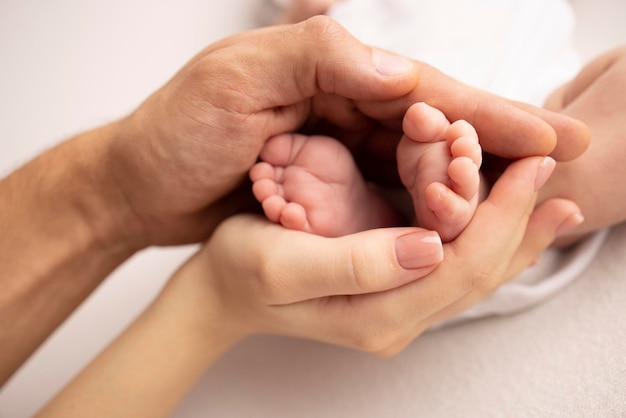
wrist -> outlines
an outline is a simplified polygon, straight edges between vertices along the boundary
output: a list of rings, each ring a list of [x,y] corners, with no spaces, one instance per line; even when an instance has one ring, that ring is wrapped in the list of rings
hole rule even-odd
[[[141,226],[113,174],[116,168],[110,155],[110,145],[118,130],[116,122],[77,136],[60,144],[31,161],[2,181],[1,196],[12,210],[6,219],[15,219],[18,226],[22,221],[35,236],[43,234],[45,238],[57,239],[79,251],[97,250],[103,254],[131,254],[147,246]]]
[[[221,311],[212,309],[214,297],[204,281],[206,276],[194,266],[202,267],[195,256],[173,276],[154,302],[114,341],[77,376],[65,389],[52,400],[38,416],[65,416],[69,410],[76,416],[115,416],[124,410],[128,416],[169,416],[174,408],[217,359],[239,339],[233,337],[224,323]],[[103,387],[108,401],[103,403]]]
[[[112,154],[112,144],[120,134],[122,122],[115,122],[89,132],[67,144],[78,157],[67,172],[68,177],[77,177],[81,179],[81,184],[76,188],[84,192],[72,194],[75,207],[79,209],[79,215],[87,232],[88,239],[91,245],[107,252],[124,253],[131,255],[149,245],[142,223],[128,200],[123,187],[124,178],[118,175],[119,169]]]
[[[48,270],[52,273],[66,262],[85,256],[91,260],[108,258],[125,259],[145,246],[139,225],[111,175],[107,146],[115,126],[108,125],[73,138],[44,153],[17,170],[0,182],[0,204],[7,209],[0,221],[7,237],[4,246],[0,255],[6,257],[11,254],[28,260],[27,254],[39,249],[49,247],[49,251],[37,258],[40,262],[42,274]],[[55,263],[50,260],[50,269],[45,268],[46,258],[58,258]]]
[[[219,283],[208,261],[205,247],[197,253],[179,269],[169,281],[147,314],[155,318],[153,322],[163,329],[170,328],[169,333],[176,341],[186,366],[203,372],[207,369],[230,348],[246,337],[248,333],[240,324],[237,317],[231,311],[219,293]]]
[[[81,135],[65,142],[32,160],[0,182],[0,206],[4,208],[0,220],[3,238],[0,242],[0,285],[5,289],[3,302],[0,306],[0,317],[8,319],[0,325],[0,333],[3,337],[0,354],[4,361],[0,366],[0,383],[6,380],[69,314],[117,267],[141,247],[141,239],[118,193],[108,177],[106,159],[106,146],[111,127],[107,126]]]

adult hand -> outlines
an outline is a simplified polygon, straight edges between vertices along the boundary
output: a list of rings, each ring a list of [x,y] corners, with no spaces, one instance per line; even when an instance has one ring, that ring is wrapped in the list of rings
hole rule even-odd
[[[472,223],[457,240],[445,246],[446,258],[441,264],[442,246],[435,233],[418,228],[392,228],[367,231],[338,238],[328,238],[286,229],[254,215],[238,215],[222,223],[209,242],[172,277],[159,296],[143,314],[41,411],[38,417],[72,416],[111,416],[123,410],[137,417],[165,416],[214,362],[237,341],[251,333],[274,333],[318,340],[383,355],[396,354],[432,323],[447,317],[481,299],[500,283],[521,270],[563,229],[576,225],[577,206],[565,200],[551,200],[531,214],[535,201],[535,191],[546,180],[554,166],[553,160],[536,157],[514,163],[496,184],[487,200],[481,204]],[[104,392],[108,401],[102,403]]]
[[[517,274],[531,263],[539,253],[551,243],[557,233],[578,223],[578,208],[571,201],[550,200],[534,211],[536,190],[547,178],[554,166],[552,160],[536,157],[513,163],[494,186],[487,200],[480,205],[470,225],[456,240],[444,246],[445,259],[431,272],[435,245],[424,241],[424,230],[417,228],[395,228],[372,230],[338,238],[326,238],[283,228],[253,215],[240,215],[225,221],[216,231],[207,245],[186,268],[193,268],[195,272],[187,275],[200,277],[200,284],[194,293],[199,299],[212,302],[199,303],[199,324],[212,332],[229,336],[253,333],[275,333],[314,339],[384,355],[395,354],[430,325],[451,316],[484,298],[500,284]]]
[[[328,17],[318,17],[297,25],[268,28],[237,35],[209,46],[128,117],[106,126],[80,135],[41,155],[0,182],[0,206],[4,207],[0,221],[4,237],[0,242],[0,283],[5,290],[0,307],[0,358],[0,383],[4,382],[66,317],[118,266],[135,252],[152,244],[172,244],[205,240],[223,217],[241,210],[240,203],[230,195],[253,165],[267,137],[304,126],[320,129],[314,122],[325,115],[357,144],[381,144],[382,138],[376,134],[381,126],[399,127],[407,106],[420,99],[439,106],[450,118],[465,117],[483,133],[483,149],[504,156],[542,155],[553,151],[556,139],[552,126],[496,97],[465,87],[431,68],[361,44]],[[557,152],[564,148],[577,156],[585,147],[585,139],[559,142]],[[564,125],[577,127],[578,123],[563,117]]]
[[[581,71],[577,77],[553,94],[548,100],[547,107],[582,120],[589,126],[593,140],[587,152],[574,161],[557,164],[555,173],[540,194],[540,200],[560,196],[577,202],[585,216],[585,222],[570,232],[569,236],[560,241],[565,244],[585,234],[626,220],[626,193],[623,193],[623,180],[626,176],[626,168],[623,163],[626,158],[626,146],[623,121],[626,116],[626,46],[608,52],[592,61]]]
[[[485,151],[510,158],[551,153],[556,145],[555,128],[563,132],[575,131],[555,151],[556,158],[570,158],[579,154],[586,146],[585,132],[580,133],[580,124],[565,117],[529,107],[553,126],[499,98],[458,83],[425,64],[410,61],[361,44],[330,18],[319,16],[296,25],[272,27],[237,35],[211,45],[197,56],[128,118],[120,122],[109,153],[113,175],[122,192],[125,212],[134,214],[146,244],[168,244],[201,240],[218,224],[207,215],[213,204],[235,188],[255,161],[266,139],[276,134],[304,127],[319,132],[323,125],[331,124],[335,135],[346,142],[350,142],[355,152],[373,150],[391,136],[396,142],[400,136],[400,123],[407,108],[416,101],[424,101],[436,106],[452,119],[465,118],[477,128]]]

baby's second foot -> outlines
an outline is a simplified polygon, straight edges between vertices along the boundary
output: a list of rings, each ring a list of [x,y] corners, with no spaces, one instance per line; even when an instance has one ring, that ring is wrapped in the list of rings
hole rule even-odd
[[[416,103],[408,109],[403,122],[404,134],[397,149],[398,167],[401,180],[412,196],[418,225],[438,232],[445,243],[456,238],[469,223],[477,207],[481,182],[479,171],[482,160],[482,153],[475,129],[468,123],[461,120],[450,124],[442,112],[423,103]]]
[[[397,214],[381,197],[367,186],[356,166],[349,151],[338,141],[332,138],[323,136],[308,136],[297,134],[282,134],[268,140],[260,155],[261,161],[250,169],[250,177],[253,182],[253,194],[262,205],[267,218],[288,228],[331,237],[344,235],[367,229],[397,225],[399,221]]]

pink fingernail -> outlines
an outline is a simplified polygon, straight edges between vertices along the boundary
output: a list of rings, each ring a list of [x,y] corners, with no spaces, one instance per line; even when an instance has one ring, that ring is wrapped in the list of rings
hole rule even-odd
[[[555,233],[557,237],[564,234],[581,224],[584,220],[584,216],[580,213],[575,214],[570,216],[563,221],[558,227]]]
[[[390,77],[403,75],[409,72],[413,66],[413,62],[410,60],[401,56],[389,53],[378,49],[374,49],[372,55],[373,62],[377,70],[381,75]]]
[[[536,191],[540,189],[547,181],[550,177],[554,170],[556,164],[555,160],[549,157],[544,157],[542,161],[539,164],[537,173],[535,178],[534,189]]]
[[[437,233],[432,231],[420,231],[401,236],[397,239],[395,248],[397,260],[402,267],[406,269],[416,269],[431,266],[440,263],[443,259],[443,249],[441,239]]]

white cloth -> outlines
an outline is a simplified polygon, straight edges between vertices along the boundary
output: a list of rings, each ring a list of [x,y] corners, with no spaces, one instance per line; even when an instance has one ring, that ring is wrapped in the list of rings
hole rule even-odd
[[[555,87],[571,78],[580,69],[580,60],[573,44],[574,14],[566,0],[339,0],[327,13],[363,42],[393,51],[433,65],[452,77],[471,85],[514,99],[541,105],[544,99]]]
[[[566,0],[342,0],[335,4],[327,13],[363,42],[399,53],[430,64],[463,82],[506,97],[540,106],[554,89],[574,76],[580,70],[580,60],[573,44],[574,14]],[[527,308],[545,300],[573,281],[588,265],[603,243],[606,233],[600,232],[569,251],[546,250],[539,263],[499,289],[488,299],[442,325],[497,314],[507,314]]]
[[[526,309],[545,301],[580,276],[593,260],[604,243],[609,230],[607,229],[599,232],[567,251],[559,251],[555,249],[549,249],[544,251],[538,264],[528,269],[511,281],[501,286],[496,292],[483,302],[473,306],[459,315],[435,326],[434,328],[492,315],[505,315]]]

